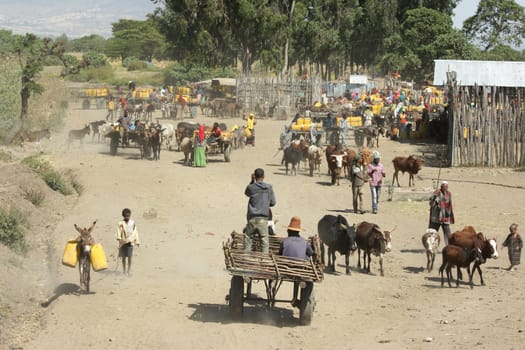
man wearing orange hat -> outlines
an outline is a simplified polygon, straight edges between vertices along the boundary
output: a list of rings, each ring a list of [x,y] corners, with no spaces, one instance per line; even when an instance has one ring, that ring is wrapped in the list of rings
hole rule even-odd
[[[306,260],[314,254],[313,250],[306,240],[304,238],[300,237],[299,233],[301,230],[301,219],[296,216],[291,218],[290,223],[287,228],[288,237],[283,240],[280,246],[279,253],[281,255],[301,259]],[[293,296],[292,303],[293,306],[298,306],[297,298],[299,289],[299,282],[294,282]]]

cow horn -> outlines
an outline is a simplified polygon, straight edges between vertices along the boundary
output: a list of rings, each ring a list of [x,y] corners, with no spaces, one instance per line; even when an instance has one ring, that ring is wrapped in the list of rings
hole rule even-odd
[[[389,231],[390,235],[393,231],[394,232],[397,227],[397,224],[393,229]]]

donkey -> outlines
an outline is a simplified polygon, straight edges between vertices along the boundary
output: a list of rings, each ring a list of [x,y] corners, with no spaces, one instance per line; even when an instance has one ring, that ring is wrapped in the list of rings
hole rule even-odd
[[[82,143],[83,145],[83,140],[85,136],[90,134],[91,132],[91,127],[89,124],[85,124],[87,125],[82,129],[72,130],[69,131],[68,136],[68,148],[72,141],[79,140],[81,145]]]

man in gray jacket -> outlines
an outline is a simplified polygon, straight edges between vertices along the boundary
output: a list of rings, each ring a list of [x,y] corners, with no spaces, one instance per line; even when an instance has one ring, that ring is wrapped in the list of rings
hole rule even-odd
[[[252,175],[252,181],[246,188],[245,195],[249,197],[247,216],[248,225],[247,224],[244,242],[245,247],[245,251],[252,251],[252,243],[255,236],[258,233],[261,239],[261,247],[263,253],[268,253],[269,247],[268,224],[268,220],[270,216],[270,207],[273,207],[276,203],[276,201],[272,186],[269,184],[264,182],[264,170],[260,168],[257,168]]]

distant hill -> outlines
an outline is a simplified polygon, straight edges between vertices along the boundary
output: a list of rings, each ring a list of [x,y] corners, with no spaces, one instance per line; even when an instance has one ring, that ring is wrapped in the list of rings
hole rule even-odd
[[[93,0],[88,2],[80,0],[26,0],[18,2],[0,2],[0,28],[10,30],[14,33],[20,34],[31,33],[41,36],[57,37],[65,33],[70,39],[92,34],[97,34],[107,38],[112,35],[111,24],[121,19],[129,19],[144,20],[147,13],[152,13],[156,6],[149,0]]]

